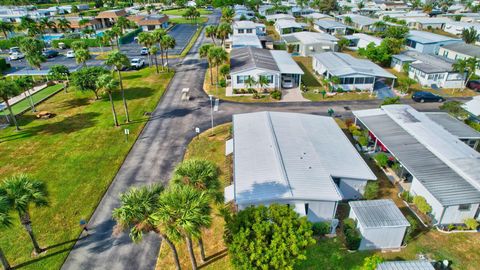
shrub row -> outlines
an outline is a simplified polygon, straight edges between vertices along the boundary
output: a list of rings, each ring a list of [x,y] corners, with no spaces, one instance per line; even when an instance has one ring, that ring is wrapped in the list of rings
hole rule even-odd
[[[330,233],[331,229],[331,226],[329,222],[317,222],[312,224],[312,230],[315,235],[317,235],[322,236],[327,234]]]
[[[124,44],[132,42],[137,35],[141,32],[142,32],[142,28],[141,27],[126,34],[119,39],[119,43],[121,44]]]
[[[359,231],[356,227],[356,223],[353,219],[349,218],[343,220],[343,231],[345,236],[346,244],[347,248],[350,250],[356,250],[359,248],[361,241],[361,235]]]
[[[67,48],[71,48],[71,45],[72,43],[77,41],[81,41],[85,42],[88,47],[99,47],[100,45],[100,44],[99,40],[95,39],[58,39],[52,41],[52,45],[54,48],[58,48],[58,44],[60,43],[64,43]]]

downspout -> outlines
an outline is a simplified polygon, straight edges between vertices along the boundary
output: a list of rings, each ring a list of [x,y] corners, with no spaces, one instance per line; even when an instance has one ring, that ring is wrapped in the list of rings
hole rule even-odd
[[[438,222],[432,225],[436,226],[441,225],[441,222],[444,216],[445,211],[446,207],[445,206],[442,210],[442,213]]]

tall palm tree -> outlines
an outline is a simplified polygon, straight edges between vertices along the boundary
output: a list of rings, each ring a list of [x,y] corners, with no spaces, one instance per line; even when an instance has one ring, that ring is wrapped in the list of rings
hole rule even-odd
[[[235,11],[230,7],[224,7],[222,10],[221,21],[225,22],[226,23],[231,24],[235,15]]]
[[[260,76],[258,80],[258,86],[259,84],[260,88],[263,88],[269,85],[270,83],[269,79],[265,76]]]
[[[109,53],[105,62],[106,65],[111,66],[113,67],[112,71],[116,70],[118,75],[119,83],[121,91],[124,108],[126,117],[126,123],[130,122],[129,114],[128,109],[127,102],[125,97],[125,93],[123,85],[123,81],[121,71],[124,67],[128,67],[130,66],[130,62],[127,56],[119,51],[118,50],[114,50]]]
[[[162,69],[163,71],[164,63],[164,51],[165,47],[162,44],[162,40],[165,35],[167,35],[167,32],[163,29],[155,29],[151,34],[152,38],[154,43],[157,43],[158,47],[160,50],[161,59]]]
[[[33,37],[38,34],[39,34],[39,29],[37,23],[33,19],[28,16],[23,16],[25,17],[22,17],[20,22],[18,26],[19,29],[27,31],[27,35],[31,37]]]
[[[212,69],[213,71],[212,59],[213,59],[209,53],[209,50],[215,45],[211,44],[206,43],[208,44],[203,44],[199,49],[199,56],[202,58],[206,58],[208,62],[209,66],[210,76],[210,84],[213,85],[213,74]]]
[[[216,82],[218,86],[219,80],[219,66],[220,66],[228,60],[228,55],[226,51],[221,47],[220,47],[216,46],[218,47],[213,47],[209,50],[209,54],[212,56],[213,62],[211,62],[215,65],[216,71]]]
[[[220,190],[220,184],[218,168],[213,162],[207,160],[193,159],[182,161],[176,168],[173,173],[172,182],[175,184],[188,185],[200,191],[204,191],[209,195],[214,202],[219,203],[223,202],[223,194]],[[198,242],[200,249],[202,262],[205,262],[205,252],[201,233],[198,238]]]
[[[32,112],[36,112],[35,106],[31,95],[30,90],[34,85],[34,83],[32,77],[28,76],[19,76],[19,77],[15,79],[15,82],[20,89],[23,90],[26,95],[28,95],[28,98]]]
[[[58,64],[56,65],[51,66],[49,71],[48,76],[52,78],[53,80],[62,81],[64,82],[64,89],[66,93],[67,91],[67,84],[69,80],[70,72],[70,71],[67,66]],[[67,83],[65,83],[65,81],[66,79]]]
[[[121,50],[120,49],[120,42],[119,40],[122,35],[122,29],[116,25],[112,27],[111,30],[114,36],[116,41],[117,49]]]
[[[71,22],[68,20],[64,18],[59,18],[57,21],[56,25],[58,29],[60,29],[61,32],[65,32],[65,30],[71,29]]]
[[[308,17],[305,19],[308,26],[308,30],[311,32],[312,32],[314,28],[314,24],[315,22],[314,18],[310,17]]]
[[[56,26],[55,22],[50,20],[50,18],[46,17],[42,18],[41,18],[38,23],[38,27],[42,36],[43,34],[44,36],[46,28],[47,29],[52,29],[56,27]]]
[[[466,72],[466,79],[465,77],[463,88],[464,88],[470,79],[473,74],[475,74],[478,64],[479,66],[479,61],[475,56],[474,58],[462,59],[458,59],[452,66],[454,71],[458,72],[464,75],[465,75]]]
[[[245,84],[250,88],[251,88],[257,84],[257,81],[251,76],[250,76],[246,79],[245,80]]]
[[[138,43],[148,48],[152,46],[155,42],[155,40],[152,34],[148,32],[142,32],[137,36],[138,38]],[[150,52],[148,52],[149,66],[152,66],[151,55],[150,57]]]
[[[111,30],[107,30],[104,33],[103,37],[102,35],[102,41],[106,44],[110,45],[112,50],[114,49],[114,45],[113,40],[115,39],[115,35]],[[142,34],[141,32],[140,34]]]
[[[225,41],[232,32],[232,28],[230,24],[228,23],[222,23],[218,26],[217,33],[217,37],[221,39],[222,40],[221,45],[222,47]]]
[[[168,49],[174,49],[176,45],[176,40],[171,36],[167,34],[168,35],[163,36],[162,41],[161,39],[161,44],[165,51],[165,55],[166,61],[167,71],[169,70],[168,61]]]
[[[476,29],[472,26],[473,27],[463,29],[462,32],[462,39],[466,42],[464,43],[472,44],[476,42],[479,38],[479,35]]]
[[[34,247],[36,254],[40,254],[43,250],[39,245],[35,237],[31,224],[29,209],[32,204],[38,207],[48,206],[47,193],[46,188],[43,182],[33,179],[26,175],[22,174],[5,179],[0,189],[5,195],[8,207],[10,210],[18,213],[21,223],[29,235]]]
[[[4,193],[2,193],[4,192],[0,193],[0,229],[6,228],[11,226],[12,225],[11,218],[9,214],[8,202],[6,197]],[[11,268],[9,263],[3,251],[0,246],[0,264],[3,266],[4,270],[10,270]]]
[[[8,22],[0,21],[0,30],[4,35],[6,40],[8,37],[8,33],[13,31],[14,29],[14,25],[12,23]]]
[[[210,25],[206,27],[205,30],[206,37],[207,37],[211,38],[214,45],[216,45],[216,41],[215,40],[217,32],[217,26],[215,25]]]
[[[109,96],[109,101],[110,99],[111,106],[114,122],[115,127],[119,126],[116,112],[112,96],[113,91],[117,89],[119,85],[118,81],[114,79],[112,75],[110,74],[102,74],[98,79],[96,83],[97,84],[97,88],[101,90]]]
[[[125,29],[129,28],[130,26],[131,25],[129,20],[125,17],[119,17],[115,23],[116,26],[120,28],[122,36],[124,33]]]
[[[9,103],[9,99],[20,94],[21,91],[17,84],[13,81],[9,80],[0,80],[0,97],[3,101],[7,107],[8,110],[10,114],[10,116],[15,126],[17,131],[21,130],[16,120],[15,116]]]
[[[155,64],[156,69],[156,73],[159,74],[158,62],[157,55],[159,51],[158,47],[156,46],[151,46],[149,49],[149,54],[153,56]]]
[[[86,66],[86,63],[91,57],[90,53],[88,49],[80,48],[78,49],[76,49],[74,55],[75,53],[75,59],[77,63],[77,64],[81,64],[84,66]]]
[[[152,219],[163,224],[166,228],[167,235],[172,239],[177,241],[181,239],[185,239],[190,257],[193,270],[197,270],[197,262],[193,251],[192,238],[198,238],[201,234],[201,229],[211,225],[211,207],[209,203],[209,197],[206,192],[201,192],[190,186],[182,185],[173,185],[160,196],[158,210],[152,215]]]
[[[177,250],[174,244],[166,234],[160,230],[161,226],[161,223],[151,217],[160,208],[159,198],[163,191],[163,187],[159,185],[139,187],[133,187],[127,192],[120,195],[121,206],[113,210],[112,216],[116,220],[117,224],[115,227],[116,232],[128,230],[130,238],[135,242],[141,242],[144,233],[154,232],[159,236],[161,240],[166,242],[169,246],[171,248],[177,270],[180,270],[180,265]]]
[[[21,38],[19,45],[20,50],[25,56],[25,58],[31,67],[40,70],[41,66],[41,63],[45,61],[45,59],[42,54],[42,50],[44,47],[44,43],[41,41],[32,37],[26,37],[22,39]]]

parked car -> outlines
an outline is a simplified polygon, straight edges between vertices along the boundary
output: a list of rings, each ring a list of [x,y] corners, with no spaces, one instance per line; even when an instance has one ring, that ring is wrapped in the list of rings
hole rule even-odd
[[[420,103],[429,102],[444,102],[445,100],[445,98],[441,96],[434,94],[430,92],[421,91],[417,91],[419,92],[415,92],[412,96],[412,99],[417,102],[422,102]]]
[[[149,50],[148,49],[147,47],[143,47],[141,50],[140,55],[148,55]]]
[[[293,88],[294,84],[293,86],[293,79],[290,77],[284,77],[282,80],[282,88]]]
[[[69,50],[66,54],[66,57],[69,58],[74,58],[75,56],[75,54],[73,50]]]
[[[480,80],[470,80],[471,81],[468,81],[466,86],[468,86],[466,87],[475,91],[480,91]]]
[[[212,6],[208,6],[207,5],[206,10],[211,11],[215,10],[214,9]]]
[[[57,51],[53,50],[47,50],[43,52],[42,55],[47,58],[53,58],[57,56],[58,56],[59,53]]]
[[[19,52],[12,52],[9,57],[10,60],[16,60],[24,58],[26,56],[23,53]]]
[[[131,68],[135,69],[139,69],[143,67],[145,64],[145,63],[143,59],[135,58],[130,61]]]
[[[15,52],[20,52],[20,51],[19,47],[11,47],[9,50],[9,54],[11,54]]]

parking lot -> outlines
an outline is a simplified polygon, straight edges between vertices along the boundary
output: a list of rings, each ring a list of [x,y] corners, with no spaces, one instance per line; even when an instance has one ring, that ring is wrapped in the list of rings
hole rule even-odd
[[[176,41],[176,45],[174,49],[169,50],[169,55],[180,54],[189,42],[195,33],[198,26],[187,24],[178,24],[170,29],[169,33]],[[77,69],[80,65],[77,64],[74,58],[68,58],[65,56],[68,50],[57,50],[60,54],[56,57],[48,59],[46,62],[42,63],[41,70],[48,70],[53,65],[64,65],[73,70]],[[120,45],[120,50],[127,55],[130,59],[137,58],[144,58],[146,63],[148,63],[146,57],[140,55],[141,45],[134,41],[131,43]],[[9,61],[12,67],[13,68],[6,73],[14,73],[21,70],[23,72],[31,69],[25,59],[21,59],[19,60]],[[86,64],[89,66],[98,66],[103,65],[104,60],[97,60],[93,58],[97,55],[92,55],[92,59],[88,60]],[[90,48],[91,54],[97,54],[101,52],[101,48],[94,47],[96,48]],[[111,48],[103,48],[104,52],[112,49]]]

